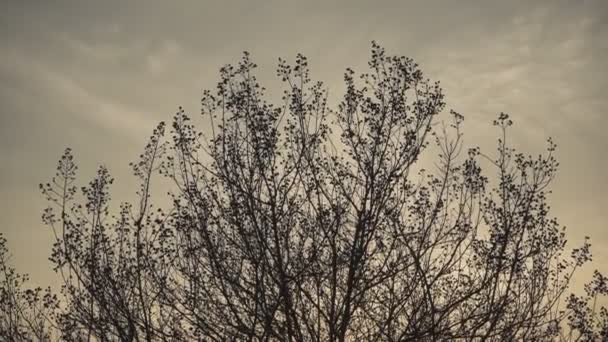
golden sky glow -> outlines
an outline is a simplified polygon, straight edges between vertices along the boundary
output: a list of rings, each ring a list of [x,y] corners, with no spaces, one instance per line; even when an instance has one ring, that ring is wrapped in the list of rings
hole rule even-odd
[[[580,243],[586,234],[592,237],[596,265],[606,273],[608,262],[608,153],[608,74],[608,1],[583,1],[164,1],[160,0],[3,1],[0,21],[0,231],[6,235],[17,269],[30,273],[34,281],[44,284],[53,275],[47,260],[51,246],[51,233],[39,220],[45,203],[36,186],[53,175],[56,161],[66,146],[72,147],[80,165],[80,178],[82,185],[92,177],[99,162],[107,165],[118,181],[113,189],[115,202],[131,199],[136,189],[127,164],[138,156],[157,121],[168,120],[180,104],[192,114],[198,113],[201,90],[213,88],[221,65],[238,61],[243,50],[249,51],[259,66],[258,80],[276,85],[275,69],[278,57],[293,59],[298,51],[309,57],[313,78],[325,81],[330,89],[330,100],[338,101],[344,68],[365,71],[371,40],[377,40],[389,53],[413,57],[432,80],[440,80],[447,95],[448,107],[465,114],[465,143],[479,145],[486,151],[492,151],[496,132],[490,124],[499,111],[509,112],[516,124],[511,136],[515,145],[529,152],[539,152],[550,135],[557,143],[561,167],[551,195],[552,213],[569,229],[571,241]]]

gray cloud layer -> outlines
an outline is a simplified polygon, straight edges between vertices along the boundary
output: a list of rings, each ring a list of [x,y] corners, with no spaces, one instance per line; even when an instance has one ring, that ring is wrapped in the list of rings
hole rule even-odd
[[[447,94],[448,106],[466,115],[466,141],[490,150],[495,137],[490,123],[499,111],[510,112],[516,121],[515,144],[536,152],[550,135],[558,142],[562,168],[552,196],[554,213],[570,228],[572,240],[580,241],[584,235],[592,235],[598,263],[608,264],[607,187],[603,171],[608,167],[606,128],[608,122],[607,73],[608,49],[608,2],[601,1],[259,1],[6,1],[0,17],[0,161],[0,231],[8,236],[16,264],[42,282],[51,275],[47,263],[51,234],[39,223],[40,212],[44,205],[36,185],[53,175],[55,161],[65,146],[73,147],[81,163],[81,176],[92,176],[97,163],[107,164],[119,180],[114,197],[125,200],[134,191],[127,163],[137,156],[153,126],[160,120],[167,120],[179,104],[195,114],[201,90],[214,87],[219,66],[237,60],[244,49],[250,51],[260,66],[259,79],[273,83],[276,57],[293,57],[299,51],[310,57],[314,77],[326,81],[335,101],[341,88],[342,71],[348,66],[364,70],[371,40],[378,40],[390,52],[414,57],[432,79],[441,80]]]

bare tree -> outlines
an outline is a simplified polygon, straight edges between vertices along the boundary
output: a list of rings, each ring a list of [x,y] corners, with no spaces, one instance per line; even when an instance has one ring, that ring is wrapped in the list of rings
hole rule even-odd
[[[0,233],[0,340],[5,341],[49,341],[53,335],[54,312],[57,308],[57,297],[51,293],[50,288],[45,289],[39,288],[26,288],[25,285],[29,279],[27,275],[17,273],[14,268],[10,266],[6,239]]]
[[[374,42],[368,72],[358,77],[348,68],[344,76],[347,91],[336,109],[330,109],[326,87],[310,78],[307,59],[299,54],[292,65],[281,59],[277,72],[285,86],[281,104],[270,103],[254,75],[255,65],[246,52],[240,64],[222,67],[216,92],[204,91],[201,108],[209,126],[200,132],[181,107],[174,118],[168,138],[161,122],[133,169],[141,184],[137,204],[123,204],[117,216],[109,215],[111,177],[104,167],[79,197],[75,186],[76,166],[69,148],[60,161],[55,179],[40,187],[54,206],[45,212],[44,221],[51,226],[56,239],[51,260],[64,281],[64,303],[57,320],[64,340],[111,341],[229,340],[266,341],[417,341],[600,340],[608,338],[608,312],[595,306],[597,298],[608,293],[605,277],[596,272],[583,297],[568,294],[568,286],[577,268],[592,259],[589,242],[565,256],[565,231],[550,214],[545,196],[558,168],[551,139],[545,154],[534,157],[513,150],[507,142],[512,121],[503,112],[494,123],[500,136],[495,157],[463,146],[462,115],[453,111],[443,119],[438,119],[445,106],[440,86],[425,79],[418,65],[410,58],[390,56]],[[171,205],[164,209],[153,207],[150,198],[153,175],[159,173],[172,182]],[[435,163],[424,171],[422,156]],[[440,151],[435,159],[424,156]]]

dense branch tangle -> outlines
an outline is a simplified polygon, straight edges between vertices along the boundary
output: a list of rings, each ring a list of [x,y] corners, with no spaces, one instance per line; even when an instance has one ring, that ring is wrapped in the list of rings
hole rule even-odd
[[[53,227],[57,239],[52,260],[65,281],[64,292],[68,305],[60,319],[64,339],[123,340],[163,340],[328,341],[549,340],[559,337],[598,339],[606,322],[605,312],[570,317],[575,334],[566,337],[560,329],[567,313],[558,306],[575,269],[590,259],[588,243],[569,257],[561,256],[565,243],[564,232],[549,215],[544,193],[557,168],[551,142],[547,154],[534,158],[517,153],[506,144],[509,117],[503,113],[495,123],[502,135],[496,159],[484,156],[477,148],[463,153],[461,126],[463,116],[453,111],[445,120],[436,120],[445,107],[440,86],[430,83],[410,58],[387,56],[381,47],[373,43],[369,73],[358,77],[349,68],[345,74],[346,93],[336,110],[329,110],[326,87],[310,80],[307,59],[299,54],[293,66],[280,59],[277,74],[286,86],[280,105],[265,101],[265,90],[254,78],[255,65],[246,53],[239,65],[222,67],[216,92],[205,91],[201,106],[209,128],[199,132],[181,107],[173,121],[170,139],[164,139],[165,126],[159,125],[134,170],[141,183],[138,205],[123,204],[117,218],[108,215],[110,177],[104,167],[85,191],[84,207],[75,203],[75,166],[69,150],[63,158],[53,183],[41,187],[61,212],[46,211],[44,220]],[[173,182],[172,204],[167,210],[154,209],[149,201],[152,176],[157,170]],[[586,297],[571,297],[584,305],[598,294],[605,294],[605,279],[598,274]],[[421,155],[432,143],[440,153],[432,171],[421,169]],[[482,161],[491,167],[494,176],[487,178],[481,172]]]

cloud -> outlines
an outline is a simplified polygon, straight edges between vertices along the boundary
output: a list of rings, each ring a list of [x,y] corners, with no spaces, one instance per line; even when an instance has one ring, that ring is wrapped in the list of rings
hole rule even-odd
[[[146,60],[148,69],[152,74],[158,74],[162,73],[166,71],[168,67],[173,67],[175,61],[179,56],[182,50],[178,43],[174,41],[170,40],[166,40],[161,43],[152,53],[148,55]]]
[[[136,43],[131,45],[121,44],[110,41],[102,42],[104,41],[85,41],[78,39],[67,33],[62,32],[53,34],[53,40],[67,48],[83,58],[90,59],[100,62],[117,62],[124,58],[129,57],[142,48],[142,43]]]
[[[20,78],[26,78],[30,84],[38,88],[43,95],[50,99],[38,98],[37,101],[52,101],[56,103],[62,103],[63,107],[74,117],[65,117],[66,120],[83,120],[99,127],[127,136],[137,136],[149,131],[155,120],[148,119],[139,109],[116,102],[90,91],[73,79],[50,66],[23,54],[14,49],[1,60],[4,67],[10,66],[10,72],[18,74]]]

